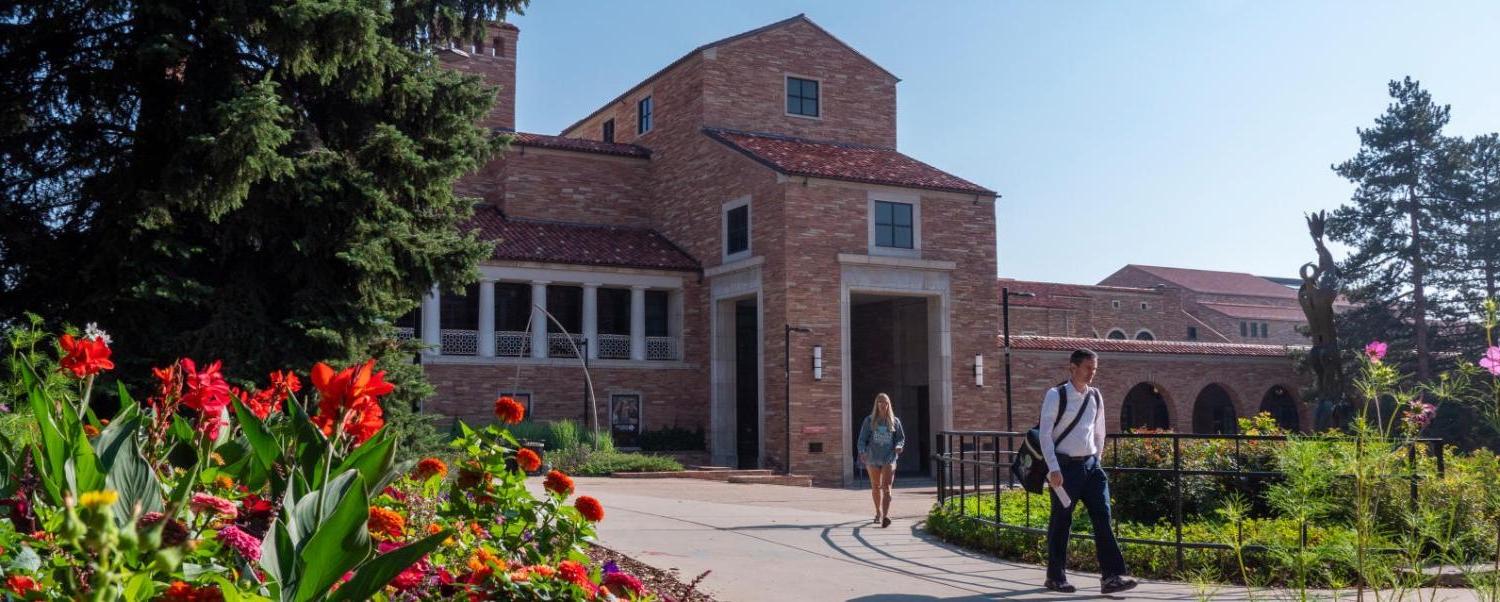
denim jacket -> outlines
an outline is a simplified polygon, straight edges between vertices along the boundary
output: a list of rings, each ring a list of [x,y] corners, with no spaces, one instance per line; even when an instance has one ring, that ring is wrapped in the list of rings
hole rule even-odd
[[[904,447],[904,430],[899,418],[895,418],[893,428],[883,425],[873,426],[872,416],[866,416],[860,430],[858,441],[858,450],[865,464],[877,466],[894,464],[897,459],[896,449]]]

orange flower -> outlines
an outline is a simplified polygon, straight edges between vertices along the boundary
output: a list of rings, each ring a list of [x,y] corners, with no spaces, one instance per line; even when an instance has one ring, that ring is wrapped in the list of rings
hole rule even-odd
[[[91,424],[83,424],[83,430],[88,438],[92,438],[96,437],[100,434],[100,430],[96,427]]]
[[[335,421],[342,418],[341,430],[351,436],[357,444],[361,444],[378,432],[383,426],[383,412],[379,404],[379,397],[392,392],[395,386],[384,381],[385,371],[373,372],[375,360],[371,359],[357,367],[349,367],[336,373],[327,364],[320,362],[311,370],[311,380],[320,393],[317,415],[311,419],[326,435],[333,436],[335,429]]]
[[[220,475],[215,478],[215,484],[222,489],[230,489],[234,487],[234,482],[232,478],[224,475]]]
[[[560,471],[553,470],[549,472],[544,481],[544,488],[552,492],[565,496],[571,494],[574,488],[574,483],[571,477]]]
[[[533,574],[548,578],[553,577],[558,572],[550,566],[542,565],[532,565],[525,568]]]
[[[417,480],[425,480],[433,475],[446,476],[448,469],[447,465],[441,460],[437,458],[427,458],[420,461],[417,465],[412,477]]]
[[[487,530],[477,522],[469,523],[469,527],[472,533],[477,537],[483,538],[488,536]]]
[[[518,466],[525,472],[534,472],[540,468],[542,461],[540,457],[532,450],[528,448],[522,448],[516,452],[516,461]]]
[[[564,580],[580,586],[585,586],[592,585],[589,579],[587,568],[575,561],[569,560],[565,560],[559,563],[557,570],[557,574]]]
[[[525,411],[525,407],[510,396],[501,396],[495,402],[495,415],[503,422],[509,424],[515,424],[520,422],[524,419]]]
[[[110,359],[111,351],[103,338],[89,337],[75,340],[72,335],[64,334],[57,340],[64,353],[59,363],[62,368],[71,372],[78,378],[84,378],[105,370],[113,369],[114,365]]]
[[[370,533],[378,539],[386,539],[395,540],[404,537],[405,519],[397,512],[383,508],[372,506],[369,510],[368,526]]]
[[[34,579],[28,576],[22,575],[12,575],[6,579],[7,588],[13,593],[24,598],[29,593],[38,593],[42,592],[41,585]]]
[[[222,592],[215,586],[196,587],[182,581],[175,581],[157,598],[157,602],[220,602],[224,600]]]
[[[579,496],[575,501],[575,507],[585,519],[591,522],[598,522],[603,520],[604,516],[604,510],[601,503],[597,499],[590,496]]]

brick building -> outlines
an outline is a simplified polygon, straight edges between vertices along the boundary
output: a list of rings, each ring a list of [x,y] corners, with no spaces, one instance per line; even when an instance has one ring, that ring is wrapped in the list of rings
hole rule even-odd
[[[466,291],[435,290],[403,328],[429,346],[421,361],[437,389],[425,409],[473,421],[487,421],[496,394],[513,393],[541,420],[587,417],[582,362],[587,359],[600,423],[628,447],[640,431],[667,427],[704,428],[714,464],[793,469],[827,485],[853,479],[855,431],[878,390],[891,393],[911,439],[902,470],[920,472],[937,430],[993,428],[1001,413],[994,401],[998,371],[994,192],[897,152],[896,89],[898,78],[801,15],[696,48],[556,135],[516,133],[510,151],[458,184],[460,193],[484,199],[472,226],[496,248],[480,267],[481,281]],[[488,43],[445,51],[442,61],[500,86],[499,103],[484,125],[513,131],[517,27],[492,26]]]

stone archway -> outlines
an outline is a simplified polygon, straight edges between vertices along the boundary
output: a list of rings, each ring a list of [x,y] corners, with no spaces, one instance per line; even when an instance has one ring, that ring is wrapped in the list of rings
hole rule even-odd
[[[1132,387],[1126,395],[1121,405],[1120,428],[1121,432],[1144,428],[1167,430],[1171,429],[1169,404],[1164,389],[1155,383],[1141,382]]]
[[[1235,408],[1233,400],[1227,388],[1217,383],[1211,383],[1204,387],[1198,394],[1193,407],[1193,416],[1192,429],[1194,433],[1225,434],[1234,434],[1238,432]]]
[[[1301,420],[1297,401],[1288,386],[1278,384],[1270,387],[1262,397],[1259,411],[1271,414],[1276,420],[1279,427],[1287,431],[1296,432],[1301,431]]]

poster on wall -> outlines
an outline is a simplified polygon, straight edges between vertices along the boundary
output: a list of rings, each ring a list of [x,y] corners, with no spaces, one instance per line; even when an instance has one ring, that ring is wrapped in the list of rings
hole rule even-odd
[[[611,410],[610,415],[611,433],[615,446],[625,448],[634,448],[639,447],[640,415],[641,396],[636,394],[617,394],[611,396]]]

